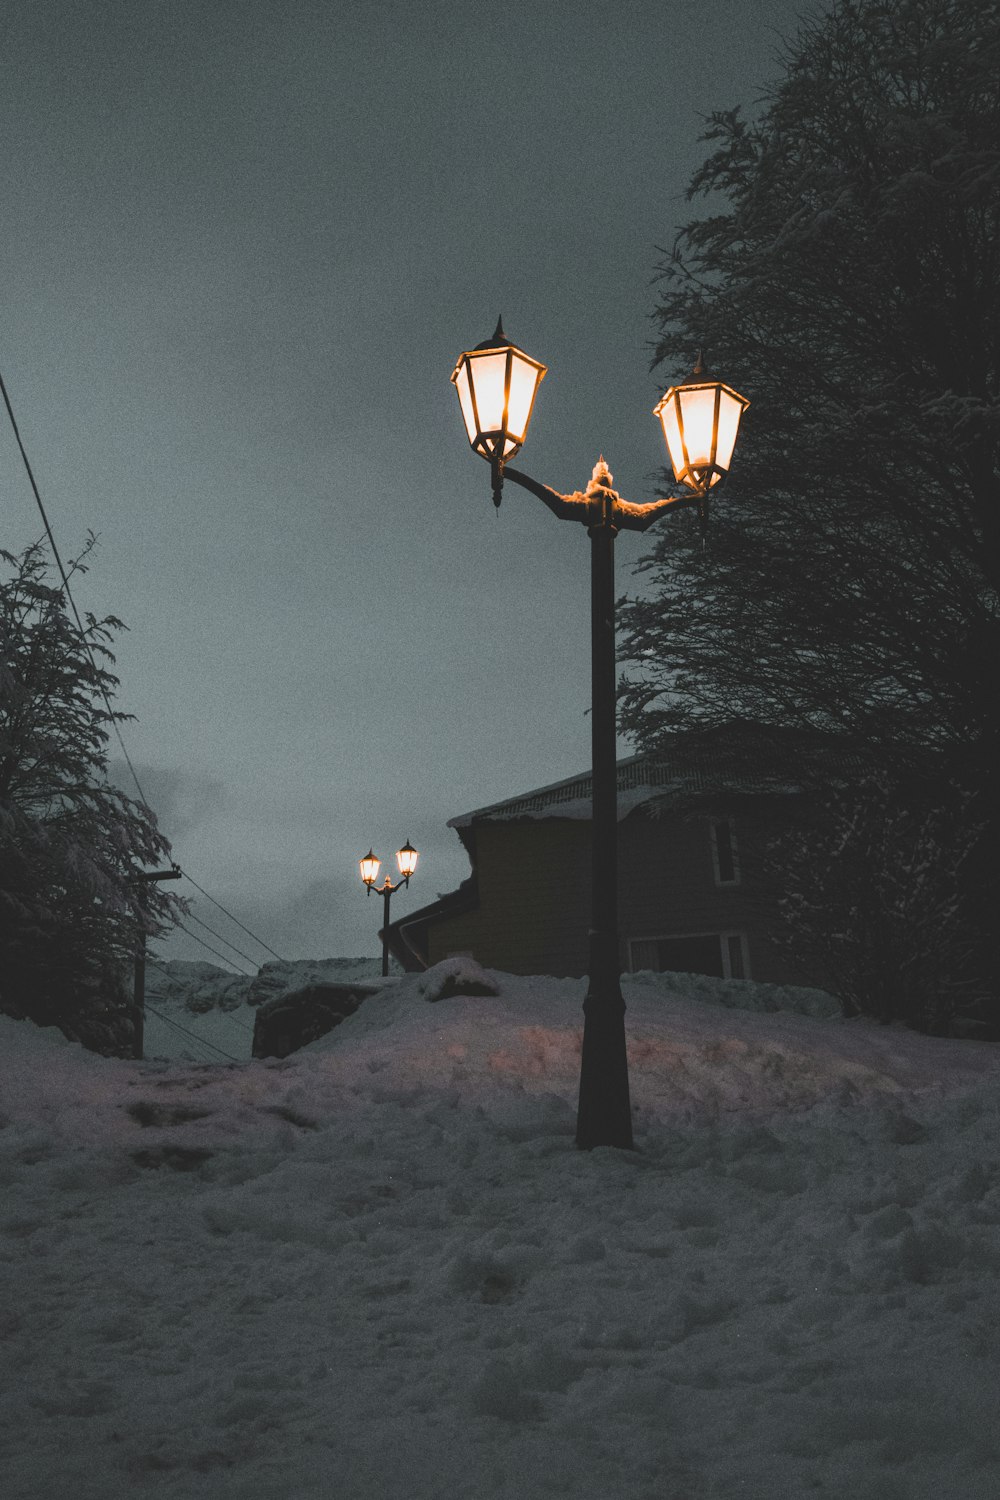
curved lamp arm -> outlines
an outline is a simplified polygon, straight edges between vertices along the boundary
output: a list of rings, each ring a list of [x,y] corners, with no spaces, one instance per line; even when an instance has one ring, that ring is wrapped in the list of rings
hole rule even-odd
[[[621,529],[645,531],[668,511],[702,505],[704,497],[697,495],[671,497],[645,504],[636,504],[622,500],[620,496],[611,486],[613,477],[602,457],[595,467],[586,491],[564,495],[505,464],[500,472],[500,479],[510,479],[536,496],[559,518],[575,520],[587,526],[606,523]]]
[[[618,499],[614,512],[619,528],[643,532],[667,512],[699,506],[703,503],[703,497],[693,495],[689,496],[670,497],[645,504],[635,504]]]
[[[591,500],[580,492],[564,495],[517,470],[505,465],[502,471],[502,479],[510,479],[536,496],[559,518],[576,520],[587,525],[591,518]]]

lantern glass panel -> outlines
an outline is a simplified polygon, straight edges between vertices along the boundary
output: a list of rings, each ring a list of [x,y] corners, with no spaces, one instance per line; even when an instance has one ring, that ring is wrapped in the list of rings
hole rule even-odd
[[[534,397],[540,376],[539,367],[520,356],[517,351],[512,351],[510,389],[508,405],[507,433],[517,448],[525,441]]]
[[[411,845],[407,844],[397,852],[397,860],[400,872],[403,877],[407,878],[415,872],[418,856],[418,852]]]
[[[682,480],[685,463],[678,419],[678,411],[675,393],[668,393],[658,408],[671,462],[675,477],[678,481]]]
[[[744,403],[724,387],[721,391],[717,448],[715,462],[718,468],[729,471]]]
[[[704,469],[714,462],[716,387],[712,385],[708,387],[679,389],[684,443],[688,458],[688,466],[692,469]]]
[[[470,443],[475,443],[477,435],[475,413],[470,384],[468,359],[463,359],[455,373],[454,381],[459,399],[463,418]]]
[[[502,428],[506,395],[507,350],[471,355],[469,361],[479,420],[479,435],[498,432]]]
[[[380,861],[370,853],[360,861],[361,878],[366,885],[370,885],[374,883],[377,877],[380,866]]]

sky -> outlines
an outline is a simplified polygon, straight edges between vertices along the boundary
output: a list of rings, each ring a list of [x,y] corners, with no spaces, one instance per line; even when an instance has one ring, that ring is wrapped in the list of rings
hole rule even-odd
[[[589,590],[586,536],[511,485],[495,518],[486,465],[469,450],[449,376],[459,353],[491,335],[499,312],[509,337],[549,367],[519,466],[563,492],[583,487],[602,453],[625,499],[652,499],[664,456],[653,404],[687,370],[650,371],[656,269],[689,211],[683,189],[707,149],[697,139],[712,109],[755,105],[804,9],[800,0],[667,0],[504,5],[158,0],[0,3],[3,234],[0,238],[0,364],[62,555],[73,557],[90,529],[100,542],[74,592],[80,608],[127,623],[116,649],[127,750],[179,864],[282,958],[376,952],[381,903],[365,901],[355,862],[371,845],[387,862],[407,838],[422,852],[414,882],[394,900],[394,917],[454,887],[469,871],[449,817],[584,770],[589,763]],[[16,551],[42,532],[11,432],[0,428],[1,545]],[[623,535],[617,546],[620,590],[651,541]],[[259,962],[268,956],[203,903],[193,909]],[[159,949],[169,957],[211,957],[181,933]]]

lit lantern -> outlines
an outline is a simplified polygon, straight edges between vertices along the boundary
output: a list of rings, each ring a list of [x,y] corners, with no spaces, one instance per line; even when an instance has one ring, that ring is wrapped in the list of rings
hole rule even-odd
[[[376,880],[380,866],[380,862],[370,849],[367,855],[359,861],[362,881],[370,889]]]
[[[749,401],[724,383],[706,377],[699,360],[696,368],[689,380],[668,390],[654,409],[654,414],[660,418],[676,481],[702,495],[726,476],[731,462],[741,416]]]
[[[508,341],[499,320],[493,338],[460,355],[451,379],[456,388],[469,440],[473,449],[490,462],[503,462],[516,453],[525,441],[537,390],[547,368]]]
[[[418,852],[412,846],[409,841],[397,851],[396,856],[400,872],[403,877],[407,882],[415,870],[418,858]]]

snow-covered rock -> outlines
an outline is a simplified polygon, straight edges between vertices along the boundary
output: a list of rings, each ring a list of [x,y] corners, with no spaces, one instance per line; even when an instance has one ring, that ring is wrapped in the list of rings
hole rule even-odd
[[[314,984],[355,985],[361,983],[378,986],[388,982],[381,977],[381,959],[338,957],[326,959],[268,962],[255,976],[235,974],[210,963],[175,960],[163,963],[155,959],[146,966],[145,1055],[182,1061],[245,1060],[250,1057],[256,1016],[262,1005]]]
[[[149,963],[146,974],[146,993],[151,1000],[183,1007],[196,1015],[213,1009],[232,1010],[244,1005],[255,1007],[276,996],[316,983],[347,983],[368,981],[381,977],[381,960],[377,958],[337,957],[333,958],[267,962],[254,977],[235,973],[208,962],[177,960]]]

